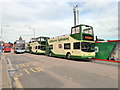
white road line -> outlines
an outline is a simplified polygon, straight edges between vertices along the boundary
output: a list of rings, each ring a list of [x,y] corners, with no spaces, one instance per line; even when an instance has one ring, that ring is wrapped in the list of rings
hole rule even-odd
[[[13,69],[12,64],[9,58],[6,58],[10,66],[10,68],[9,66],[10,70],[14,70],[14,67]]]

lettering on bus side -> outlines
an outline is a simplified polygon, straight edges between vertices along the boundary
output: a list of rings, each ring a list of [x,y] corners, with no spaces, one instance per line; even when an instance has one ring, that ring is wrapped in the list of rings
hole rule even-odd
[[[48,42],[52,43],[53,42],[57,42],[57,40],[51,40]]]
[[[69,40],[69,37],[65,38],[61,38],[57,40],[51,40],[49,41],[50,43],[54,42],[58,42],[62,41]]]
[[[62,38],[58,39],[59,43],[61,41],[69,40],[69,36],[68,38]]]

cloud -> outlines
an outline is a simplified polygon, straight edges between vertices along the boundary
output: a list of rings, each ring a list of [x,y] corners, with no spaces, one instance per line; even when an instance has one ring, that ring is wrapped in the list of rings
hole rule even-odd
[[[4,31],[4,40],[9,41],[15,41],[20,36],[21,36],[27,41],[29,41],[32,36],[33,38],[33,31],[32,29],[28,29],[29,27],[33,28],[34,26],[36,33],[36,37],[39,36],[45,36],[52,37],[61,35],[66,34],[70,34],[71,27],[73,26],[73,6],[77,4],[79,5],[80,15],[79,13],[80,20],[79,20],[81,24],[87,24],[93,26],[95,33],[98,37],[106,39],[110,39],[112,38],[117,39],[117,31],[118,23],[117,25],[118,17],[118,13],[117,8],[118,10],[117,2],[35,2],[19,0],[20,1],[14,2],[3,2],[2,5],[2,12],[0,12],[2,16],[2,23],[10,25],[9,30],[9,32],[7,32],[8,28],[5,28]]]

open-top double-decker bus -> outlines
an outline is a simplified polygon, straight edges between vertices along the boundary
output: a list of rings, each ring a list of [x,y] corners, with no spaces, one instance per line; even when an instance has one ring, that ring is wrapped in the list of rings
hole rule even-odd
[[[45,54],[46,52],[47,41],[48,37],[40,37],[36,38],[36,41],[34,41],[30,42],[28,46],[30,49],[30,53],[39,54]]]
[[[25,45],[25,51],[26,53],[30,53],[31,49],[30,42],[27,42]]]
[[[46,55],[60,57],[64,57],[68,59],[72,59],[70,58],[77,59],[83,59],[94,58],[95,56],[94,41],[94,35],[93,28],[91,26],[83,24],[79,24],[81,25],[77,25],[71,28],[71,34],[69,35],[65,35],[49,39],[48,40],[48,47],[46,51]]]

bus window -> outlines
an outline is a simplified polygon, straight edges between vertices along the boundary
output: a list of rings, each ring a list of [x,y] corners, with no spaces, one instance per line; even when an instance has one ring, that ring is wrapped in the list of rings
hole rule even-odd
[[[80,32],[80,28],[78,27],[73,27],[72,30],[71,34],[81,33]]]
[[[64,49],[70,49],[70,43],[64,43]]]
[[[50,44],[49,49],[53,49],[53,45],[51,45]]]
[[[35,49],[37,49],[37,46],[35,46]]]
[[[40,46],[38,46],[38,49],[40,49]]]
[[[95,50],[95,44],[94,43],[86,42],[82,42],[81,45],[81,50],[85,52],[94,52]]]
[[[89,26],[82,26],[81,29],[82,27],[82,32],[88,34],[93,34],[93,31],[91,27]]]
[[[6,48],[11,48],[9,47],[3,47]]]
[[[80,49],[80,42],[77,42],[73,43],[73,48],[76,49]]]
[[[41,41],[42,46],[43,45],[46,45],[46,42],[45,41]]]
[[[46,50],[45,47],[46,46],[41,46],[40,49],[42,50]]]

